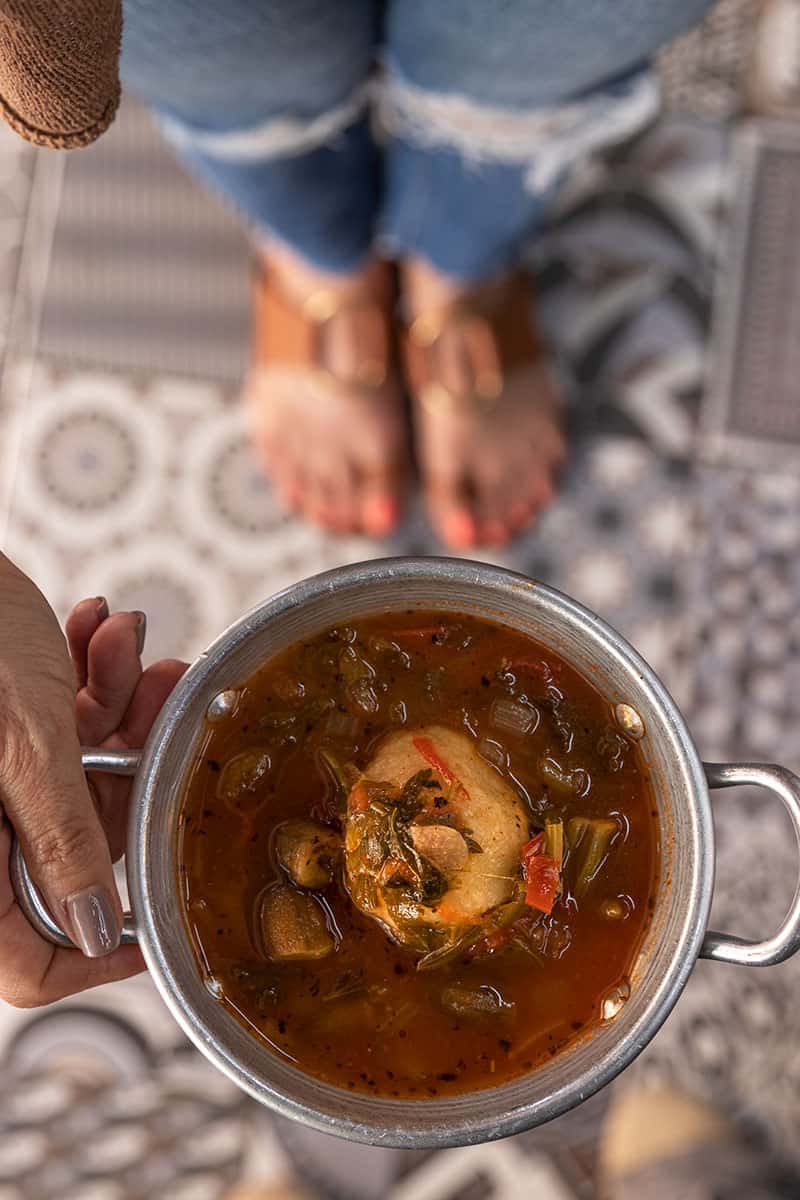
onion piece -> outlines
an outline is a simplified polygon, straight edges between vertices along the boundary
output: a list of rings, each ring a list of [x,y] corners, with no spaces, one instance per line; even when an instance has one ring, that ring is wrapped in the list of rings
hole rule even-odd
[[[483,737],[478,741],[477,748],[478,753],[487,761],[496,767],[502,770],[506,769],[508,762],[508,756],[507,752],[501,744],[489,738]]]
[[[539,771],[549,788],[559,793],[581,797],[587,794],[591,786],[591,778],[588,772],[581,767],[566,769],[551,757],[543,757],[538,764]]]
[[[340,761],[338,757],[326,747],[321,747],[318,753],[319,760],[336,785],[339,800],[343,800],[347,797],[356,776],[348,766]]]
[[[462,1018],[481,1018],[487,1016],[497,1016],[514,1008],[514,1003],[505,999],[502,994],[496,987],[486,984],[475,986],[459,983],[453,983],[444,988],[441,994],[441,1004],[448,1011]]]
[[[505,697],[499,697],[493,703],[489,713],[490,724],[495,728],[503,732],[520,735],[528,735],[534,732],[538,726],[540,718],[538,710],[532,705]]]
[[[572,852],[578,854],[574,884],[572,889],[574,897],[581,899],[605,863],[614,840],[620,832],[618,823],[613,819],[585,818],[573,818],[568,822],[567,831],[568,841]]]
[[[337,708],[328,717],[325,726],[325,732],[329,736],[355,741],[359,728],[359,722],[357,717],[349,712],[343,712]]]

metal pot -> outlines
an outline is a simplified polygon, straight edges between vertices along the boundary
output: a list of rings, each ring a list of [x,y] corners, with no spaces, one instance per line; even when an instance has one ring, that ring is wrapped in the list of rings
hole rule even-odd
[[[341,568],[304,581],[265,601],[231,627],[191,666],[165,705],[142,753],[84,752],[85,768],[134,775],[126,869],[134,912],[126,920],[124,940],[139,942],[154,981],[179,1024],[200,1051],[256,1100],[322,1131],[378,1145],[421,1148],[473,1143],[514,1134],[560,1115],[616,1077],[654,1036],[677,1000],[698,956],[736,964],[770,965],[788,958],[800,947],[800,885],[784,922],[774,935],[759,943],[706,930],[714,880],[714,839],[708,789],[755,783],[774,792],[786,806],[800,841],[800,779],[778,765],[702,764],[682,716],[657,676],[622,637],[587,609],[554,590],[502,569],[460,559],[385,559]],[[405,1101],[356,1095],[303,1074],[259,1044],[218,1002],[201,977],[182,919],[177,891],[176,830],[181,800],[208,715],[225,708],[224,692],[240,685],[274,654],[335,624],[367,615],[430,608],[470,614],[508,625],[543,642],[595,682],[610,702],[630,705],[643,723],[642,749],[651,770],[661,829],[661,872],[654,915],[632,973],[630,997],[616,1016],[522,1079],[455,1098]],[[18,852],[14,854],[16,889],[30,920],[47,938],[69,945],[38,897]]]

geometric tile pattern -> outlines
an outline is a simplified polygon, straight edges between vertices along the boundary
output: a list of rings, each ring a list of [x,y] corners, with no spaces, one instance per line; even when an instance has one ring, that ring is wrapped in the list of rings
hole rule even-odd
[[[65,156],[57,222],[53,230],[47,287],[41,310],[38,352],[66,364],[163,372],[226,383],[237,383],[247,359],[250,254],[242,228],[232,213],[189,178],[160,139],[147,112],[139,106],[125,102],[110,133],[79,153]]]
[[[715,352],[702,420],[704,453],[710,460],[752,466],[757,472],[772,469],[794,473],[800,464],[800,409],[797,403],[797,382],[800,371],[800,155],[800,122],[752,121],[737,134],[735,144],[736,191],[734,216],[725,245],[725,264],[718,277],[713,336]]]
[[[800,771],[800,745],[796,733],[800,719],[800,477],[796,475],[729,470],[705,473],[697,518],[702,522],[703,551],[691,597],[694,653],[692,723],[700,747],[708,757],[718,757],[736,750],[738,757],[777,761]]]
[[[126,104],[118,122],[96,147],[70,159],[38,154],[0,133],[0,515],[8,551],[39,582],[62,616],[79,596],[106,592],[112,604],[149,611],[148,654],[192,657],[241,611],[278,588],[327,566],[388,553],[430,553],[436,548],[418,507],[387,542],[331,538],[280,513],[250,456],[236,393],[246,350],[246,252],[236,224],[187,181],[161,149],[139,109]],[[726,140],[720,132],[688,119],[665,122],[605,171],[594,167],[568,189],[548,235],[534,249],[543,317],[572,393],[573,455],[560,498],[536,529],[494,559],[567,590],[609,619],[642,650],[686,710],[701,748],[708,756],[749,755],[798,764],[796,733],[800,714],[799,485],[792,473],[759,470],[752,462],[722,468],[697,453],[707,328],[721,217],[730,206]],[[700,964],[666,1029],[630,1075],[668,1073],[748,1118],[758,1113],[777,1147],[797,1154],[800,1024],[793,1015],[798,969],[743,973],[715,964]],[[779,812],[762,796],[726,794],[716,802],[720,857],[715,919],[720,926],[751,936],[779,919],[797,864]],[[110,989],[122,1015],[163,1013],[145,980]],[[139,257],[119,245],[120,228],[138,233]],[[0,1012],[0,1039],[23,1018]],[[557,1138],[561,1123],[533,1136]],[[185,230],[176,230],[176,213],[188,213]],[[73,1007],[100,1003],[100,993]]]

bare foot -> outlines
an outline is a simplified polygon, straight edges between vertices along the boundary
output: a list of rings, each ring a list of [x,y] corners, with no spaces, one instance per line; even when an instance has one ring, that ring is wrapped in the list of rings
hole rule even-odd
[[[409,323],[423,314],[444,314],[435,338],[434,374],[426,386],[414,389],[414,421],[417,453],[430,519],[444,542],[454,550],[476,545],[500,546],[527,526],[554,496],[555,478],[565,458],[565,444],[558,415],[559,403],[553,383],[543,361],[524,362],[504,372],[485,322],[477,329],[463,322],[448,323],[447,310],[470,299],[471,293],[418,260],[407,263],[402,276],[403,298]],[[473,396],[476,386],[487,393],[483,401]]]
[[[317,271],[282,247],[270,247],[262,256],[266,276],[255,293],[254,362],[244,391],[252,417],[256,447],[283,505],[336,532],[364,532],[378,536],[388,533],[398,520],[409,460],[402,395],[390,358],[385,318],[393,302],[386,266],[372,261],[354,275],[336,276]]]

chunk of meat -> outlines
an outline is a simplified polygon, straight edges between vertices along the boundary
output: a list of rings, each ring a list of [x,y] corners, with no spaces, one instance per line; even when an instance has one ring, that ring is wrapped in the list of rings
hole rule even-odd
[[[519,899],[521,851],[530,834],[524,806],[512,787],[478,754],[475,743],[467,734],[436,726],[394,733],[386,737],[350,793],[346,826],[345,855],[348,888],[355,905],[382,923],[396,941],[424,953],[441,949],[474,932],[476,937],[491,927],[497,909]],[[401,874],[381,875],[386,861],[402,853],[403,839],[438,872],[442,886],[425,893],[405,884]],[[408,798],[409,785],[421,782]]]

